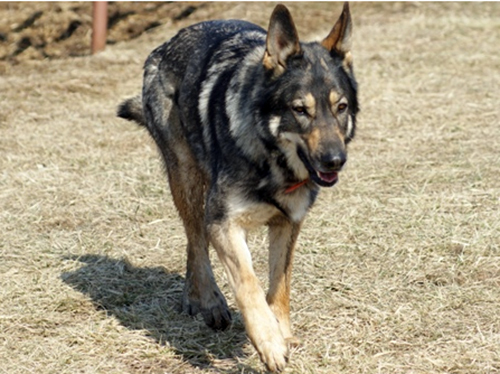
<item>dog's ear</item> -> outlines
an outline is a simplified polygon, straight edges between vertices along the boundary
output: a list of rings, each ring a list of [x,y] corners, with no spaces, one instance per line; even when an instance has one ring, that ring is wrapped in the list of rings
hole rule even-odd
[[[273,11],[270,21],[266,43],[266,49],[263,61],[263,65],[267,70],[272,71],[274,75],[279,75],[285,71],[287,59],[290,57],[301,53],[301,49],[297,32],[293,20],[289,11],[284,5],[278,4]]]
[[[351,34],[352,24],[348,2],[345,2],[342,13],[327,37],[321,43],[330,53],[339,55],[344,61],[344,65],[350,68],[352,64],[351,43]]]

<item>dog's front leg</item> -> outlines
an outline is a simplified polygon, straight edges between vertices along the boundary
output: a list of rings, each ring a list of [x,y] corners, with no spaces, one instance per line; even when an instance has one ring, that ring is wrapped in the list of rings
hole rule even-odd
[[[254,272],[250,253],[245,240],[245,229],[229,219],[219,223],[209,225],[210,238],[226,271],[230,283],[234,292],[236,301],[243,316],[247,333],[249,337],[259,354],[261,359],[270,371],[277,372],[283,370],[286,365],[288,354],[288,348],[276,318],[266,301],[265,293],[262,289]]]
[[[277,217],[269,223],[269,275],[270,285],[267,297],[267,301],[278,320],[283,335],[287,342],[291,346],[295,346],[299,344],[299,340],[293,336],[291,329],[290,318],[290,289],[292,270],[292,265],[295,245],[301,226],[301,222],[295,223],[284,217]]]

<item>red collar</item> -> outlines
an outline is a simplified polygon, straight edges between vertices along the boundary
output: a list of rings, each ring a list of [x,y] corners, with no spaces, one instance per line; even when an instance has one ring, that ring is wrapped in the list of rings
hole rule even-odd
[[[304,185],[310,180],[308,179],[306,179],[302,181],[289,187],[285,190],[285,193],[288,194],[294,191]]]

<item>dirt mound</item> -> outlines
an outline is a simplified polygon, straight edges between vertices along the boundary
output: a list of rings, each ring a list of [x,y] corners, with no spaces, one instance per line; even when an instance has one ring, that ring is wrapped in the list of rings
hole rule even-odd
[[[92,3],[27,3],[0,3],[0,19],[4,20],[0,25],[0,60],[14,63],[26,60],[82,56],[90,54],[90,47],[92,31]],[[107,44],[113,44],[117,42],[135,38],[144,32],[167,23],[180,20],[187,17],[204,5],[200,3],[178,3],[174,2],[160,3],[145,3],[109,2],[108,7],[108,29]]]

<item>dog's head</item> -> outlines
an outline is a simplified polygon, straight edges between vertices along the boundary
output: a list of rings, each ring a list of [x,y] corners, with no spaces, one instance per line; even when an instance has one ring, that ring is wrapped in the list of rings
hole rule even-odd
[[[290,12],[282,5],[277,5],[271,17],[266,43],[266,49],[262,62],[266,75],[267,90],[263,98],[263,113],[268,119],[270,133],[277,141],[296,177],[303,180],[310,178],[319,186],[333,186],[347,158],[346,145],[353,138],[355,130],[355,116],[358,111],[357,90],[352,64],[352,57],[350,49],[351,19],[347,2],[340,17],[327,37],[321,43],[300,43]]]

